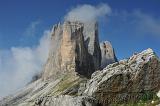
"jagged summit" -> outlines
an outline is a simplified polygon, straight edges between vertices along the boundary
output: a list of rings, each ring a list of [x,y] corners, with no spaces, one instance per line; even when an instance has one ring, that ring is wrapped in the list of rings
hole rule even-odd
[[[43,77],[44,79],[48,79],[52,78],[57,79],[55,78],[60,77],[63,75],[68,72],[81,75],[86,77],[89,78],[93,72],[100,69],[101,68],[103,68],[109,64],[113,63],[117,61],[114,51],[111,44],[107,41],[102,43],[100,47],[99,41],[98,28],[98,24],[97,22],[83,23],[77,21],[75,22],[65,21],[64,24],[58,23],[60,24],[55,25],[52,30],[51,44],[51,48],[49,53],[49,57],[47,62],[44,68]]]
[[[101,67],[102,69],[106,67],[106,66],[110,64],[118,61],[116,56],[115,55],[114,49],[113,48],[110,42],[108,41],[103,41],[105,42],[101,42],[100,45],[102,58],[101,63]]]
[[[99,45],[97,24],[96,23],[92,23],[86,24],[79,22],[71,22],[67,21],[63,23],[65,24],[59,24],[55,26],[54,27],[52,31],[51,46],[50,52],[49,53],[49,57],[44,69],[43,78],[46,79],[52,78],[56,79],[56,78],[66,74],[68,72],[76,74],[76,73],[86,77],[90,77],[92,73],[100,68],[101,62],[101,53]]]

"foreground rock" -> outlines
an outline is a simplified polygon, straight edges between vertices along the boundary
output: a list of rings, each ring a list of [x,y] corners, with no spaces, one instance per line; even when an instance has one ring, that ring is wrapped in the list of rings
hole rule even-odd
[[[25,87],[20,91],[14,94],[4,98],[4,99],[0,101],[0,106],[39,106],[58,106],[58,103],[55,102],[61,101],[61,102],[63,101],[62,106],[64,106],[63,104],[69,104],[69,103],[71,104],[67,106],[73,106],[72,104],[76,103],[83,104],[85,101],[85,104],[92,104],[96,103],[95,99],[91,98],[93,97],[83,96],[74,96],[77,94],[79,86],[79,83],[83,82],[86,79],[84,78],[80,78],[76,76],[70,75],[72,74],[67,74],[67,75],[59,79],[52,81],[43,81],[43,79],[40,79],[32,83]],[[64,96],[66,95],[72,95],[70,96]],[[89,106],[91,105],[87,105],[85,106]],[[86,100],[84,99],[85,97],[86,99]],[[77,105],[80,106],[82,105]],[[59,106],[61,106],[60,104]]]
[[[123,60],[119,62],[110,65],[101,71],[98,71],[92,74],[92,77],[87,84],[87,87],[84,93],[84,94],[95,97],[102,105],[106,106],[110,104],[116,103],[134,102],[139,100],[143,97],[147,95],[153,96],[152,95],[156,93],[157,93],[160,88],[160,63],[159,59],[151,49],[148,49],[138,54],[136,54],[131,57],[127,60]]]
[[[54,97],[50,97],[46,98],[41,101],[42,100],[37,101],[35,105],[48,106],[97,106],[98,104],[94,98],[85,96],[78,96],[74,97],[76,96],[60,95],[62,96]]]

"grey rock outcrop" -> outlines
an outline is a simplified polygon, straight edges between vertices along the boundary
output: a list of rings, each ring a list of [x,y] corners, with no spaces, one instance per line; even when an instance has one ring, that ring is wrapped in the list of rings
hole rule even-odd
[[[44,69],[44,72],[42,77],[45,79],[50,79],[51,77],[55,79],[57,79],[57,76],[60,77],[66,73],[69,72],[74,72],[72,73],[78,72],[76,73],[86,77],[90,77],[92,73],[100,68],[101,60],[101,55],[98,38],[98,33],[97,24],[93,23],[88,25],[77,22],[65,22],[63,25],[59,24],[54,27],[52,31],[52,35],[51,48],[49,55],[49,57]]]
[[[117,62],[117,58],[116,58],[114,50],[110,42],[109,41],[105,41],[101,43],[100,42],[101,54],[102,57],[101,62],[101,67],[102,69],[106,67],[106,66],[115,62]]]
[[[11,95],[7,97],[0,101],[0,106],[97,106],[98,103],[97,103],[96,99],[93,98],[88,96],[77,96],[63,95],[65,94],[67,89],[69,89],[69,88],[68,84],[66,89],[62,89],[61,86],[63,87],[67,85],[64,85],[71,80],[66,79],[66,80],[65,84],[61,84],[65,82],[63,82],[63,78],[55,81],[47,82],[43,82],[42,79],[40,79],[36,81],[25,87],[25,88],[13,95]],[[75,81],[75,84],[79,84],[72,78],[74,77],[71,77],[72,81]],[[60,91],[61,90],[63,91]]]
[[[44,99],[43,98],[41,102],[40,100],[38,101],[37,101],[36,105],[39,106],[39,105],[44,106],[97,106],[98,103],[97,102],[94,98],[85,96],[75,96],[77,97],[73,96],[65,95],[59,95],[61,96],[53,97],[49,97]]]
[[[98,71],[92,74],[92,77],[87,84],[86,90],[85,90],[84,94],[95,97],[102,105],[106,106],[112,103],[114,103],[135,102],[148,93],[157,93],[160,88],[160,63],[159,59],[151,49],[148,49],[138,54],[134,55],[127,60],[123,60],[119,62],[109,65],[101,71]]]

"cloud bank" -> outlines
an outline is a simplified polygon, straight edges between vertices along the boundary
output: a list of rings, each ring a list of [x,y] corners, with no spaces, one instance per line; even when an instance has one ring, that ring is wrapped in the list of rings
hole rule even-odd
[[[46,61],[46,60],[48,56],[49,47],[50,39],[50,31],[45,31],[42,37],[39,42],[39,45],[35,47],[13,47],[9,50],[0,50],[0,97],[2,97],[12,93],[16,90],[22,87],[26,84],[32,79],[33,75],[41,71],[42,71],[42,67]]]
[[[137,26],[143,33],[147,34],[148,33],[152,35],[155,35],[158,36],[156,35],[160,36],[160,17],[156,18],[148,14],[146,14],[140,11],[134,11],[133,16],[134,18],[135,16]]]
[[[84,22],[95,21],[99,20],[97,19],[100,18],[110,14],[111,12],[111,8],[106,4],[102,4],[95,6],[84,4],[86,5],[81,5],[76,7],[76,8],[71,9],[64,18],[65,20],[70,21],[79,21]]]
[[[33,21],[26,29],[23,35],[28,36],[34,36],[35,35],[37,31],[37,26],[42,22],[39,20],[35,21]]]
[[[157,16],[157,17],[151,14],[143,12],[144,11],[138,10],[134,10],[130,12],[129,12],[126,10],[121,11],[123,10],[114,12],[114,14],[109,18],[114,18],[114,20],[116,16],[116,20],[117,22],[117,19],[120,24],[120,26],[124,26],[120,28],[122,29],[123,28],[125,32],[127,30],[125,29],[129,29],[137,35],[141,36],[143,35],[156,36],[160,36],[160,17]],[[127,28],[125,28],[126,26]]]

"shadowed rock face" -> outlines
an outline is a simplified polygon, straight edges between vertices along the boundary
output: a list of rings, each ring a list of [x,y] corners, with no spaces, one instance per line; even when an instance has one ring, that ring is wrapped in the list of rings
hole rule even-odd
[[[94,67],[95,70],[99,70],[101,63],[101,51],[99,43],[98,27],[98,24],[94,22],[89,22],[91,23],[84,23],[84,32],[83,30],[84,36],[85,44],[89,54],[89,58],[90,62],[92,62],[93,65],[91,66]]]
[[[114,48],[113,50],[111,43],[109,41],[105,41],[100,44],[101,52],[102,59],[101,62],[101,67],[102,69],[106,67],[106,66],[115,62],[117,62],[117,59],[115,55]]]
[[[108,105],[112,103],[117,103],[134,102],[139,100],[143,97],[149,94],[154,94],[158,92],[160,88],[160,63],[159,59],[151,49],[148,49],[138,54],[136,54],[131,57],[127,60],[122,60],[113,64],[109,65],[101,71],[98,71],[92,74],[92,78],[91,79],[88,83],[85,92],[86,95],[92,96],[94,97],[101,102],[104,106]]]
[[[59,24],[55,26],[54,27],[52,31],[51,48],[49,55],[49,57],[44,69],[43,78],[44,79],[51,79],[49,78],[57,79],[55,78],[60,77],[63,75],[68,72],[73,73],[77,72],[76,73],[86,77],[90,77],[92,73],[100,68],[101,60],[101,53],[99,45],[98,36],[98,31],[97,24],[93,23],[88,24],[84,24],[77,22],[65,22],[63,25]]]

